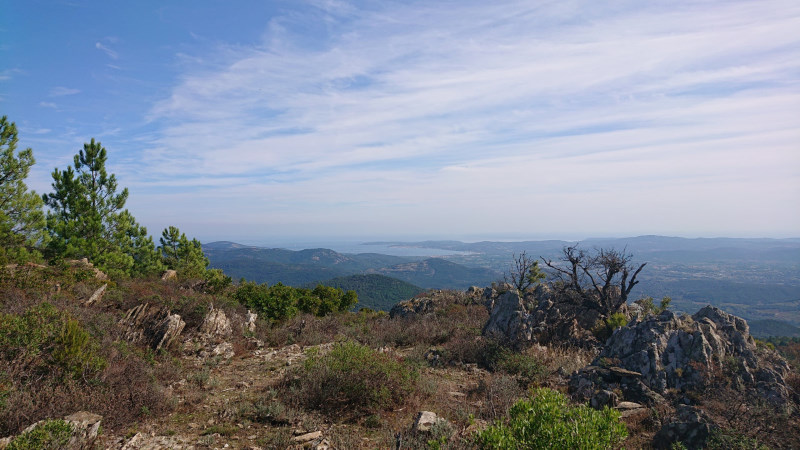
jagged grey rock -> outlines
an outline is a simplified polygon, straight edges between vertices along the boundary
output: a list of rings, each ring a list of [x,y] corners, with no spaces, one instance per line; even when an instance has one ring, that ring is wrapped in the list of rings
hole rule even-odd
[[[90,306],[100,301],[104,294],[108,284],[104,284],[94,291],[94,293],[90,297],[84,304],[86,306]]]
[[[179,315],[170,313],[167,308],[155,308],[145,303],[130,309],[119,323],[127,328],[124,334],[125,339],[131,342],[144,342],[152,348],[158,350],[168,345],[179,337],[186,324]]]
[[[678,409],[678,415],[677,419],[666,424],[657,432],[653,439],[653,446],[657,449],[665,449],[672,448],[673,444],[680,442],[688,449],[692,450],[705,448],[708,440],[714,427],[697,407],[682,405]]]
[[[622,389],[625,399],[643,403],[651,403],[670,389],[681,391],[693,390],[702,387],[708,372],[725,367],[735,378],[735,382],[757,391],[762,396],[777,406],[787,406],[791,400],[784,377],[788,374],[788,365],[783,359],[764,350],[760,354],[744,320],[709,305],[692,316],[679,316],[668,310],[657,316],[649,316],[642,321],[616,330],[592,365],[583,369],[570,380],[570,389],[581,396],[610,385],[617,385]],[[593,385],[588,388],[586,379]]]
[[[253,313],[249,310],[248,309],[246,316],[246,321],[245,326],[248,332],[255,332],[256,328],[256,322],[258,315],[259,314]]]
[[[521,346],[522,344],[532,342],[532,321],[533,317],[529,314],[519,294],[516,290],[509,290],[499,296],[494,302],[490,317],[483,329],[483,335],[487,337],[509,343],[515,346]]]
[[[390,317],[393,318],[399,317],[403,318],[412,317],[418,315],[422,315],[433,311],[435,305],[432,297],[422,297],[420,298],[416,298],[400,302],[394,305],[390,311]]]
[[[206,315],[200,329],[201,333],[208,337],[217,338],[222,338],[230,336],[232,332],[232,329],[230,321],[223,310],[214,308],[212,303],[209,311]]]
[[[583,347],[597,346],[598,342],[589,330],[600,317],[599,312],[585,308],[576,300],[567,296],[556,296],[548,286],[540,285],[521,293],[509,285],[503,284],[496,288],[488,286],[484,291],[484,303],[491,314],[483,331],[484,336],[501,340],[512,347],[521,348],[537,343],[544,344],[564,344]]]

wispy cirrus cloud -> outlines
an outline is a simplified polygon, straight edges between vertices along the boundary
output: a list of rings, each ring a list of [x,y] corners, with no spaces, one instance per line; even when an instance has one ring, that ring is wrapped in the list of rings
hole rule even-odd
[[[575,226],[569,210],[597,217],[596,227],[646,229],[660,210],[675,211],[679,202],[692,212],[714,202],[731,206],[735,212],[698,217],[696,229],[748,214],[728,198],[770,203],[774,220],[783,220],[789,229],[800,230],[800,216],[779,205],[800,199],[797,112],[800,108],[800,34],[800,5],[786,0],[721,2],[630,2],[607,7],[585,2],[530,2],[382,3],[365,6],[342,2],[316,2],[271,21],[259,46],[222,46],[193,60],[184,58],[185,72],[169,97],[154,106],[149,119],[164,125],[147,158],[159,183],[204,186],[209,176],[242,181],[213,188],[221,209],[236,203],[237,195],[284,200],[301,221],[350,215],[381,211],[385,227],[405,228],[420,214],[442,215],[462,229],[491,227],[463,209],[471,205],[486,204],[518,210],[520,205],[537,205],[559,213],[544,224],[552,228]],[[648,204],[647,215],[625,209],[609,215],[608,197]],[[522,230],[542,217],[532,210],[521,214],[515,227]],[[666,225],[681,228],[681,221],[674,217]],[[339,206],[328,211],[320,203]]]
[[[79,89],[63,87],[64,86],[59,86],[52,88],[49,95],[52,97],[57,97],[64,96],[73,95],[77,94],[81,92]]]
[[[108,46],[100,42],[96,42],[95,47],[97,49],[102,51],[111,58],[115,60],[119,58],[119,56],[117,52],[112,49]]]

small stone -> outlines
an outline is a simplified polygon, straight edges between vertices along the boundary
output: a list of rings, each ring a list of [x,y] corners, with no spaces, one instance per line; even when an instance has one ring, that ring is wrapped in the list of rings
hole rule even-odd
[[[627,410],[643,408],[643,405],[642,405],[638,403],[626,401],[622,401],[617,404],[615,408],[619,410]]]
[[[291,440],[298,443],[303,443],[311,441],[320,438],[322,435],[322,431],[316,431],[296,436]]]
[[[422,432],[426,432],[430,431],[433,426],[440,423],[448,423],[444,418],[438,417],[435,413],[428,411],[420,411],[417,416],[413,428],[416,431]]]

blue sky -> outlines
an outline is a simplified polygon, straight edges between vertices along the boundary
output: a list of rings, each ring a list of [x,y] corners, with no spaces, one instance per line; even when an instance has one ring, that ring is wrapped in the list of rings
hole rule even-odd
[[[66,167],[85,141],[95,137],[109,150],[109,168],[131,192],[128,208],[154,234],[171,224],[204,241],[220,239],[269,242],[289,239],[403,237],[468,239],[663,234],[685,236],[800,236],[800,5],[796,0],[719,1],[425,1],[123,2],[31,0],[5,3],[0,21],[0,111],[18,124],[22,146],[33,147],[37,162],[28,183],[39,192],[49,192],[51,170]]]

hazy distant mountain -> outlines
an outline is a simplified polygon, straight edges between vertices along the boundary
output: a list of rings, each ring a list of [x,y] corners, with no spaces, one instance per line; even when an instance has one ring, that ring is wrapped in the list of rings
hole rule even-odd
[[[624,249],[634,255],[634,261],[649,263],[639,277],[641,282],[634,290],[633,296],[672,297],[674,309],[693,312],[706,305],[711,304],[748,319],[780,319],[800,326],[800,239],[681,238],[650,235],[626,238],[595,238],[577,242],[583,249],[606,248]],[[391,242],[381,244],[453,250],[470,253],[445,256],[448,261],[472,267],[488,268],[500,272],[507,270],[514,253],[526,252],[533,257],[558,258],[564,246],[577,244],[575,241],[548,240],[544,241],[498,242],[487,241],[471,243],[453,241]]]
[[[583,248],[624,248],[634,255],[635,262],[648,262],[632,295],[635,299],[641,296],[672,296],[675,310],[693,312],[710,303],[749,320],[778,319],[800,327],[800,239],[756,239],[712,238],[692,239],[658,236],[640,236],[615,239],[587,239],[578,244]],[[379,274],[398,279],[423,288],[449,288],[462,289],[472,285],[485,286],[501,278],[512,262],[512,254],[524,251],[533,257],[558,258],[562,248],[576,243],[549,239],[545,241],[463,243],[458,241],[386,242],[379,244],[454,250],[466,253],[428,259],[371,254],[343,254],[327,249],[312,249],[299,251],[260,248],[228,242],[214,242],[203,246],[213,267],[220,268],[233,277],[273,284],[277,282],[298,286],[359,274]]]

